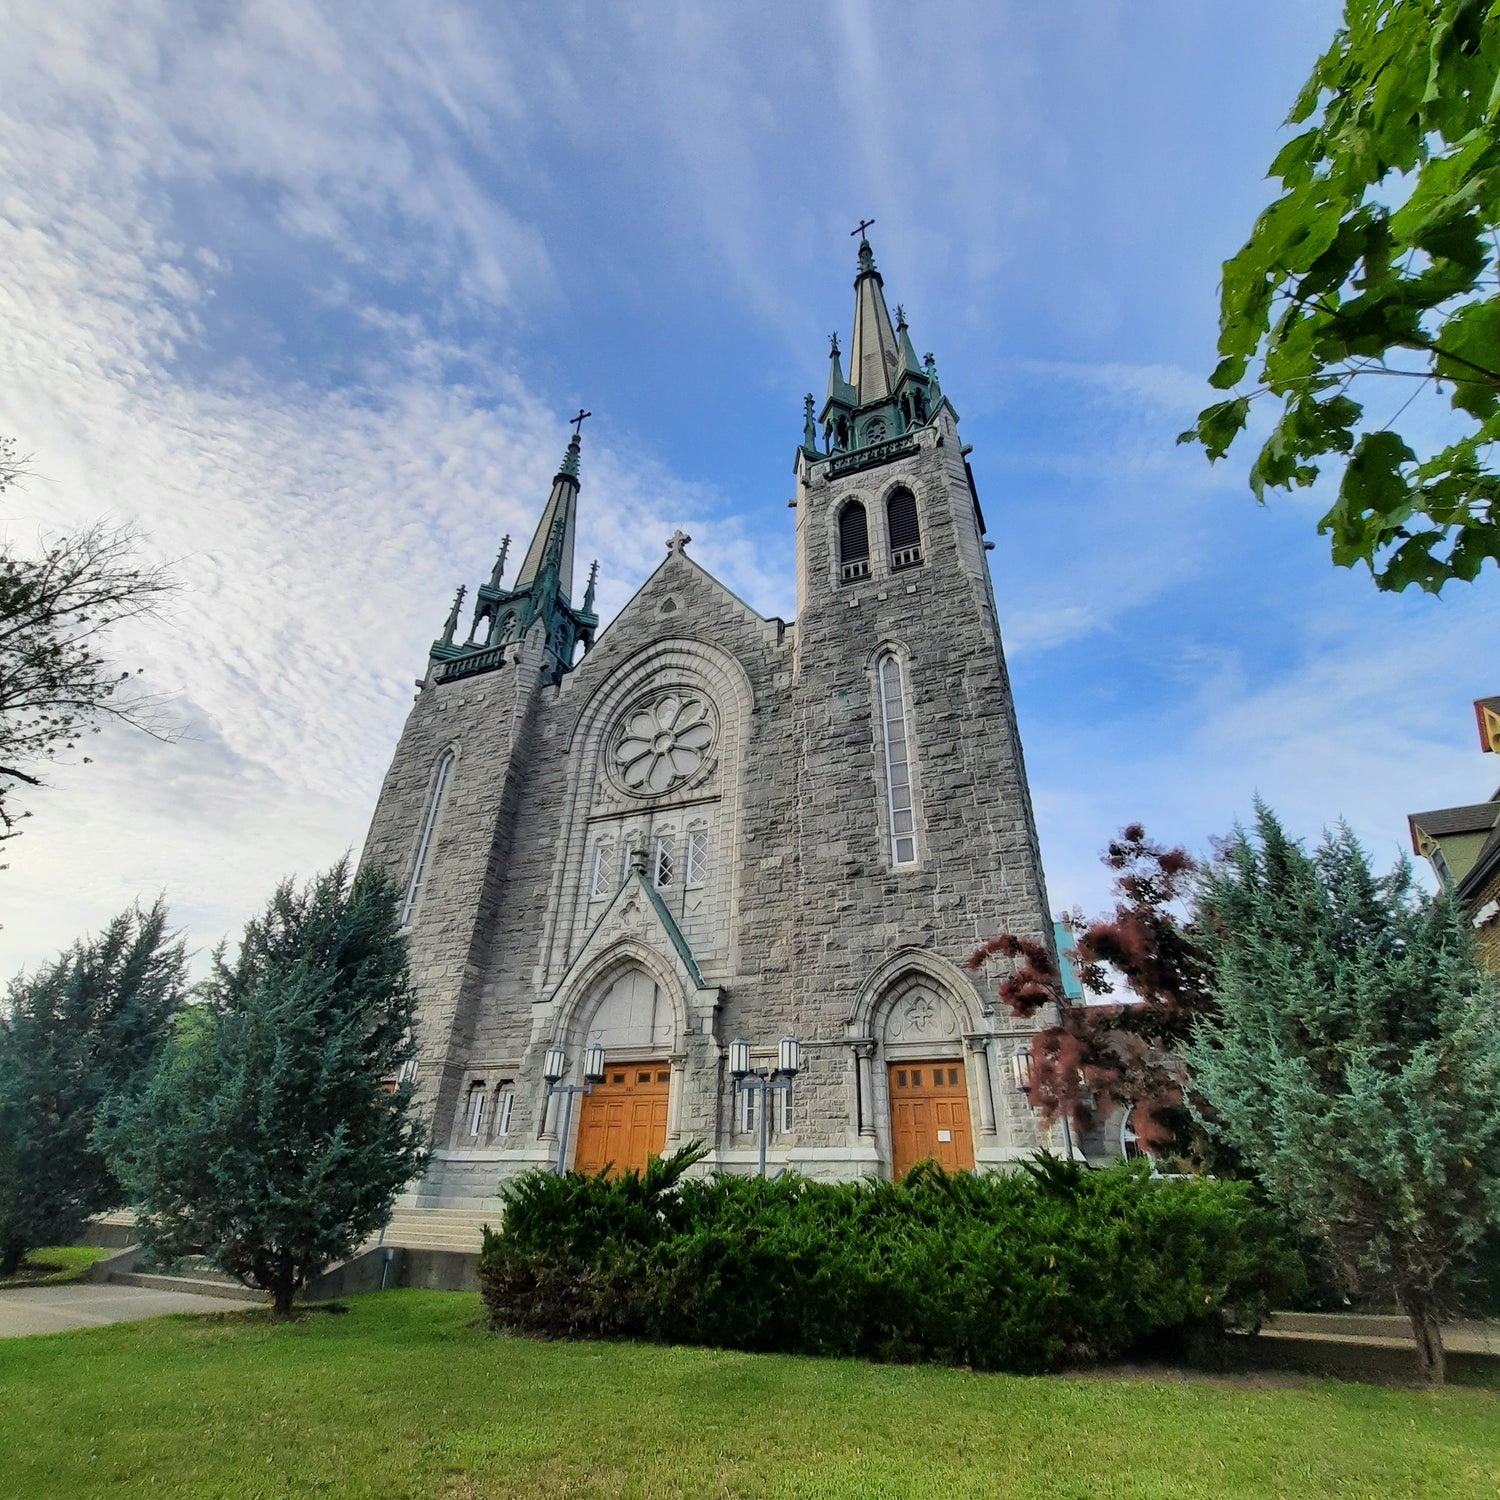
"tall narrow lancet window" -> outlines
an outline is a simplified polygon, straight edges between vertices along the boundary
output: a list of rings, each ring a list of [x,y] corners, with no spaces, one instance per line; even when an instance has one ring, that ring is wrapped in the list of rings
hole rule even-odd
[[[702,886],[707,880],[708,832],[705,828],[693,828],[688,832],[686,858],[685,882],[688,887]]]
[[[653,882],[659,889],[671,886],[674,882],[676,874],[676,840],[672,834],[663,834],[656,840]]]
[[[911,491],[903,488],[893,492],[887,504],[888,531],[891,551],[891,566],[893,571],[918,565],[922,562],[920,531],[915,498]]]
[[[454,758],[450,750],[439,763],[423,820],[418,848],[400,916],[400,926],[407,926],[420,896],[441,800]]]
[[[840,513],[838,518],[841,579],[846,582],[868,577],[870,572],[867,516],[863,504],[856,500],[847,504]]]
[[[878,669],[890,828],[892,864],[897,866],[913,864],[916,860],[913,795],[910,774],[910,756],[906,725],[901,665],[896,655],[888,654],[881,658]]]
[[[603,840],[596,846],[590,881],[590,899],[597,899],[610,894],[613,888],[612,883],[616,869],[614,846],[610,840]]]

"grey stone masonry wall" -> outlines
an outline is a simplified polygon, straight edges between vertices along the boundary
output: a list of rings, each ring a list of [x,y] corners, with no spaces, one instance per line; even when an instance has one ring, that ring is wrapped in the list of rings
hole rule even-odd
[[[952,411],[944,405],[933,424],[915,433],[915,453],[834,478],[831,463],[800,455],[797,512],[799,599],[794,690],[800,814],[792,884],[799,893],[794,922],[795,1026],[823,1037],[843,1029],[852,1047],[865,1049],[874,1141],[883,1159],[889,1151],[884,1069],[900,1048],[922,1044],[909,1030],[895,1051],[889,1031],[904,972],[927,975],[955,1008],[968,1059],[971,1110],[980,1160],[1009,1159],[1040,1144],[1032,1116],[1010,1085],[1010,1056],[1029,1035],[962,966],[981,941],[1003,929],[1051,943],[1052,930],[1036,832],[977,512]],[[916,860],[903,868],[893,862],[877,669],[886,652],[901,662],[916,814]],[[921,565],[893,570],[885,506],[901,486],[915,495],[922,534]],[[837,548],[839,511],[855,498],[866,507],[870,539],[870,576],[844,583]],[[949,1056],[965,1051],[949,1037]]]
[[[545,1048],[561,1042],[575,1078],[588,1040],[601,1039],[611,1057],[651,1059],[671,1070],[667,1147],[704,1139],[711,1167],[752,1171],[758,1153],[723,1062],[729,1041],[743,1035],[768,1065],[783,1033],[802,1040],[805,1060],[788,1114],[773,1102],[772,1162],[814,1175],[844,1177],[889,1172],[892,1150],[888,1068],[909,1059],[963,1062],[978,1165],[1003,1166],[1042,1144],[1032,1114],[1010,1083],[1012,1054],[1028,1037],[963,965],[980,941],[1003,929],[1051,941],[1050,916],[982,536],[952,411],[945,404],[902,457],[832,478],[830,459],[798,456],[797,532],[798,624],[763,619],[686,556],[680,539],[587,655],[555,684],[546,682],[540,631],[514,649],[501,669],[443,684],[431,673],[417,697],[379,800],[364,854],[410,882],[439,763],[453,753],[409,929],[413,969],[421,1000],[419,1077],[437,1151],[417,1199],[454,1204],[488,1200],[504,1177],[556,1156],[560,1113],[541,1080]],[[915,805],[915,860],[895,862],[878,670],[887,653],[898,662]],[[889,494],[903,484],[917,497],[922,560],[894,571],[884,512]],[[867,506],[871,575],[843,583],[837,553],[837,512],[852,497]],[[676,716],[697,725],[659,784],[642,782],[628,744],[674,744]],[[671,851],[670,879],[653,861]]]

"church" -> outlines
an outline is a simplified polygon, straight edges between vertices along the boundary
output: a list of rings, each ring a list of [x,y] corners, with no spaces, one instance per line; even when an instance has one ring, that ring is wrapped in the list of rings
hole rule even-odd
[[[667,541],[660,565],[602,632],[594,608],[596,563],[579,597],[574,554],[578,506],[587,504],[580,414],[529,547],[508,583],[504,547],[464,622],[461,588],[428,663],[379,797],[362,857],[396,877],[420,1008],[415,1079],[435,1150],[415,1204],[462,1207],[489,1203],[503,1179],[535,1166],[626,1169],[692,1141],[708,1147],[707,1169],[757,1171],[763,1141],[768,1168],[833,1179],[898,1175],[928,1156],[955,1170],[1004,1167],[1048,1143],[1023,1093],[1030,1023],[1017,1022],[964,963],[980,942],[1002,930],[1053,942],[1041,860],[987,559],[986,527],[958,419],[930,353],[919,359],[900,306],[893,323],[871,246],[861,225],[847,372],[835,337],[821,409],[809,394],[795,464],[796,622],[763,617],[697,564],[681,530]],[[746,1066],[785,1086],[743,1088]]]

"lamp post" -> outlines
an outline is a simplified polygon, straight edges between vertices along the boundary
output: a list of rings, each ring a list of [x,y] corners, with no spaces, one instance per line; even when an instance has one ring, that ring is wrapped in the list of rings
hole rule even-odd
[[[592,1044],[586,1049],[584,1063],[584,1082],[580,1084],[563,1084],[567,1065],[565,1052],[561,1044],[555,1044],[546,1051],[543,1070],[546,1087],[546,1099],[557,1093],[564,1096],[563,1115],[559,1131],[556,1175],[563,1175],[565,1171],[574,1095],[591,1093],[595,1084],[602,1082],[604,1075],[604,1051],[600,1044]]]
[[[768,1134],[769,1094],[774,1091],[785,1092],[790,1100],[794,1077],[800,1070],[800,1042],[790,1035],[780,1038],[777,1065],[774,1069],[751,1067],[750,1043],[743,1039],[734,1039],[729,1048],[729,1068],[734,1079],[736,1092],[750,1092],[758,1095],[759,1129],[759,1176],[765,1178]]]
[[[1029,1046],[1022,1046],[1012,1055],[1011,1062],[1012,1078],[1016,1091],[1026,1097],[1028,1105],[1031,1105],[1030,1091],[1032,1086],[1032,1054]],[[1066,1111],[1060,1117],[1067,1160],[1072,1161],[1075,1157],[1071,1128]]]

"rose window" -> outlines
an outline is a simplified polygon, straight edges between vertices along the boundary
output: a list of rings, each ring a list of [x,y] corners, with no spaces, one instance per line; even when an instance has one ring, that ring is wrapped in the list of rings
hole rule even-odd
[[[659,795],[687,781],[701,769],[716,734],[708,705],[704,698],[683,694],[667,694],[630,714],[621,730],[613,754],[614,766],[625,788],[640,795]]]

